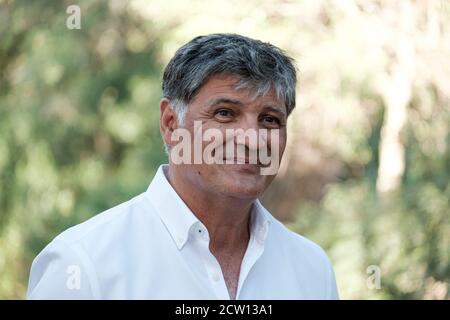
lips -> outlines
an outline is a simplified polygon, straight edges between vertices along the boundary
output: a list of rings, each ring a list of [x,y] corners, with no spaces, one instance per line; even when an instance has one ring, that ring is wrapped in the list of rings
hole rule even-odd
[[[237,164],[254,165],[261,166],[261,162],[260,164],[259,161],[252,161],[251,163],[249,158],[243,158],[235,157],[233,158],[224,158],[223,160],[225,164]]]

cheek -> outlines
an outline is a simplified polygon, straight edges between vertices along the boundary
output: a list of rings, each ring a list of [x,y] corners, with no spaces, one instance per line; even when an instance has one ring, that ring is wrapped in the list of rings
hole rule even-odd
[[[282,144],[280,144],[280,161],[284,153],[286,145],[286,140],[283,140]]]
[[[287,139],[286,132],[282,132],[278,135],[271,136],[269,133],[267,144],[268,142],[268,146],[273,153],[277,147],[278,149],[278,153],[280,157],[280,160],[284,152],[286,145]]]

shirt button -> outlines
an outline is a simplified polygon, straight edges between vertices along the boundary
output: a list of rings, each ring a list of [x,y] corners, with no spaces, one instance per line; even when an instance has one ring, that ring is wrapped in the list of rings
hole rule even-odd
[[[180,246],[183,242],[183,238],[179,237],[177,238],[177,242]]]
[[[215,282],[217,282],[221,279],[220,278],[219,274],[215,273],[212,278],[213,278],[214,283]]]
[[[206,231],[202,230],[203,229],[199,229],[198,228],[197,233],[199,237],[199,238],[204,239],[208,238],[207,237],[207,235]]]
[[[256,240],[258,244],[263,245],[264,243],[264,236],[260,234],[256,236]]]

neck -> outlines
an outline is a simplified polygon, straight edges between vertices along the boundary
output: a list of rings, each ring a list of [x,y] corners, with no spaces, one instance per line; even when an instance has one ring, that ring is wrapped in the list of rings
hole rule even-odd
[[[213,253],[218,251],[225,252],[234,252],[237,248],[246,247],[250,236],[250,215],[254,199],[243,199],[207,191],[192,185],[189,180],[181,177],[178,171],[169,166],[167,177],[171,185],[193,213],[205,226],[208,231],[210,239],[210,248]]]

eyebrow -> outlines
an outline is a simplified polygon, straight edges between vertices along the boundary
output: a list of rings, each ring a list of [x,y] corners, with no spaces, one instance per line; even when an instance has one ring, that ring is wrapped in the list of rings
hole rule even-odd
[[[227,98],[219,98],[215,99],[211,102],[208,105],[212,107],[213,106],[221,104],[231,104],[239,106],[243,106],[244,105],[241,101],[233,99]],[[280,114],[284,116],[287,116],[285,112],[283,112],[281,108],[277,106],[271,105],[264,105],[263,108],[270,111]]]
[[[214,99],[210,104],[209,102],[209,106],[214,106],[220,104],[232,104],[236,105],[243,106],[243,104],[241,101],[233,99],[227,98],[216,98],[218,99]]]
[[[282,111],[279,107],[270,105],[266,105],[265,104],[264,109],[280,114],[284,116],[287,116],[285,112]]]

